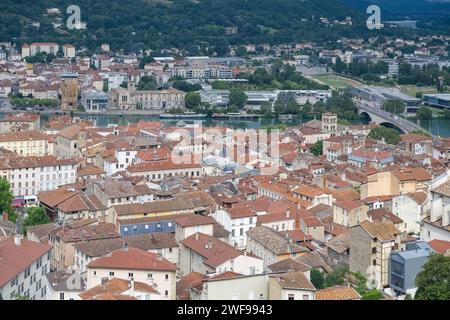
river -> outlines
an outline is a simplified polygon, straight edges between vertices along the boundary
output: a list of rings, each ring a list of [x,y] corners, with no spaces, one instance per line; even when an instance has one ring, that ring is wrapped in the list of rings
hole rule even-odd
[[[202,119],[202,125],[206,127],[223,126],[238,129],[242,129],[251,128],[256,129],[265,126],[272,125],[285,124],[289,126],[299,125],[312,119],[306,119],[294,118],[289,120],[285,120],[272,118],[262,118],[257,121],[247,121],[225,120]],[[77,116],[83,119],[88,119],[95,120],[97,126],[104,127],[113,124],[125,125],[143,120],[148,121],[161,121],[168,125],[175,125],[181,120],[161,119],[157,116],[134,116],[104,115],[98,115],[84,114]],[[425,129],[437,136],[444,137],[450,137],[450,119],[435,119],[431,120],[421,120],[419,124]],[[41,115],[42,122],[46,122],[50,117],[50,115]],[[191,124],[198,120],[190,120],[184,119],[183,122],[187,124]],[[359,119],[352,124],[360,124],[365,123]],[[5,114],[0,114],[0,118],[4,118]]]

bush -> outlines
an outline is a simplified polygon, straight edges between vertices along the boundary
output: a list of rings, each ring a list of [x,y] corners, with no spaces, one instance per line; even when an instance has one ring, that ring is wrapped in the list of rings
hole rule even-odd
[[[324,278],[323,273],[316,269],[312,269],[310,273],[310,276],[311,282],[315,287],[317,289],[323,289],[324,287]]]
[[[422,107],[417,110],[417,115],[418,119],[423,120],[431,120],[433,117],[433,113],[431,109],[426,107]]]

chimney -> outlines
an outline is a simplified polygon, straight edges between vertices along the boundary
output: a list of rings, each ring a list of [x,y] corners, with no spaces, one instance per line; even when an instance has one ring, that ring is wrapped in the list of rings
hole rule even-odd
[[[14,237],[14,244],[17,246],[21,246],[22,239],[22,235],[20,234],[15,234]]]
[[[290,218],[290,209],[287,209],[286,213],[286,217],[289,218]]]
[[[9,216],[8,212],[3,212],[2,217],[2,221],[8,221],[9,220]]]
[[[130,296],[134,296],[135,285],[134,282],[134,278],[131,278],[130,281],[130,287],[129,294]]]
[[[106,277],[103,277],[101,280],[101,285],[106,285],[106,283],[110,280]]]
[[[128,246],[126,242],[125,242],[122,249],[124,251],[128,251]]]
[[[209,240],[207,244],[207,249],[211,249],[213,246],[213,244],[211,240]]]
[[[197,232],[195,235],[195,240],[199,240],[199,235]]]

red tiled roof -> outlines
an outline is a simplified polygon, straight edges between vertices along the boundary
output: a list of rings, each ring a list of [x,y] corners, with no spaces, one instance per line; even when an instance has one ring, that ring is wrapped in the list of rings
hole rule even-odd
[[[204,262],[207,266],[216,267],[229,260],[237,257],[243,254],[232,246],[218,239],[202,233],[196,233],[185,239],[179,242],[183,245],[206,259]]]
[[[171,271],[176,271],[176,266],[164,258],[160,257],[156,254],[135,248],[128,248],[126,249],[120,249],[112,252],[110,256],[105,256],[92,261],[86,266],[89,268],[105,268],[116,269],[139,270],[148,270]]]
[[[35,242],[24,239],[21,240],[21,244],[19,246],[14,243],[14,237],[12,236],[0,241],[0,287],[2,287],[9,281],[28,267],[33,262],[46,253],[51,250],[51,246],[47,244],[43,244],[39,242]]]
[[[448,241],[435,239],[428,242],[428,244],[437,252],[441,254],[444,254],[450,250],[450,241]]]

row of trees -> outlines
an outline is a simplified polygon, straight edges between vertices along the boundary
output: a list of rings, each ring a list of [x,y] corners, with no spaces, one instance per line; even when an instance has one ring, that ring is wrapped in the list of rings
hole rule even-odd
[[[359,77],[367,81],[379,81],[381,75],[385,75],[388,73],[389,67],[387,63],[382,61],[379,61],[375,63],[369,60],[363,60],[353,61],[348,64],[344,63],[340,58],[337,58],[336,62],[333,67],[334,71],[337,73],[348,75],[355,77]]]

